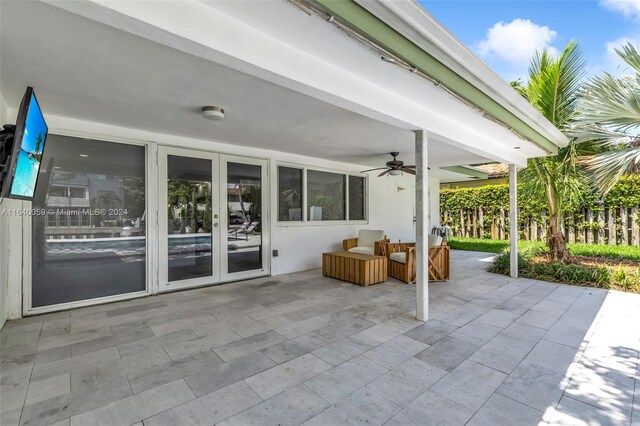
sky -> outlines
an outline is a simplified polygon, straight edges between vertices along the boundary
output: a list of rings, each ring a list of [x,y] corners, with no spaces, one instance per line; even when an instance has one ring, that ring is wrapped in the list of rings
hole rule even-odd
[[[546,48],[555,53],[563,50],[572,39],[578,42],[586,59],[588,76],[606,71],[618,75],[627,74],[629,70],[616,55],[614,49],[629,40],[640,49],[640,0],[423,0],[419,0],[420,4],[505,80],[510,81],[520,78],[526,80],[528,64],[535,50]]]

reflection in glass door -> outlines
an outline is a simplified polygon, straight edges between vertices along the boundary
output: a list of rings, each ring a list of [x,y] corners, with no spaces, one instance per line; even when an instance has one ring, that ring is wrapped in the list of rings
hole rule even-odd
[[[265,267],[266,259],[264,247],[265,243],[265,237],[268,226],[265,215],[265,189],[263,184],[266,174],[266,163],[261,160],[246,159],[237,157],[225,157],[226,173],[227,212],[226,273],[228,279],[264,275],[267,268]]]
[[[165,209],[159,212],[161,233],[160,254],[160,282],[161,290],[171,290],[186,287],[216,283],[219,275],[216,259],[218,252],[216,248],[218,220],[218,213],[215,202],[218,192],[215,184],[214,173],[217,156],[210,154],[205,154],[194,156],[193,151],[187,151],[171,148],[162,148],[161,155],[160,173],[167,178],[160,181],[167,184],[161,188],[160,206]]]
[[[52,305],[89,304],[91,300],[122,297],[146,292],[147,245],[146,178],[146,150],[144,146],[132,145],[55,135],[49,135],[32,207],[34,214],[31,219],[32,254],[29,260],[31,267],[31,298],[26,307],[29,312],[33,309],[50,310]]]
[[[212,194],[211,160],[170,155],[167,159],[168,171],[167,187],[168,205],[167,213],[168,217],[168,277],[170,282],[203,277],[208,277],[212,275],[212,240],[211,236],[212,220],[211,210]]]

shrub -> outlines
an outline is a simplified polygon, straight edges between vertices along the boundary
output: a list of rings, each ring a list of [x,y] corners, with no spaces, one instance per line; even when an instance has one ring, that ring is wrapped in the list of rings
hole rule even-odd
[[[609,289],[616,289],[640,293],[640,265],[636,270],[631,272],[620,264],[617,268],[604,265],[600,266],[596,265],[565,264],[558,262],[545,261],[535,257],[541,254],[541,250],[537,247],[532,247],[521,251],[518,255],[518,264],[519,273],[522,277],[575,285],[586,286]],[[510,260],[508,252],[504,252],[496,257],[489,271],[505,275],[510,274]]]
[[[506,252],[498,255],[494,260],[494,262],[488,271],[492,272],[505,275],[510,275],[510,253]],[[518,256],[518,270],[521,271],[527,270],[529,267],[529,260],[519,253]]]
[[[638,267],[635,273],[631,273],[624,270],[621,265],[614,272],[613,278],[615,285],[626,291],[640,292],[640,267]]]
[[[528,277],[569,284],[580,285],[585,285],[603,288],[610,288],[612,283],[612,273],[609,268],[602,266],[588,266],[572,264],[564,264],[557,262],[536,262],[531,265],[531,269],[525,272]]]

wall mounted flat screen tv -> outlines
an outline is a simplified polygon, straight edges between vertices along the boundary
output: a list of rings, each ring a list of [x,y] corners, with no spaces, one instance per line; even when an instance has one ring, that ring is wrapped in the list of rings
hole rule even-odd
[[[7,176],[2,186],[2,197],[32,200],[34,195],[48,132],[48,128],[32,87],[28,87],[21,102],[17,119],[12,152]]]

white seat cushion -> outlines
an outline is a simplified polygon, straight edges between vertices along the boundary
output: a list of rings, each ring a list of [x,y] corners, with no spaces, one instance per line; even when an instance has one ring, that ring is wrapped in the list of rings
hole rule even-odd
[[[436,247],[441,245],[442,243],[442,237],[437,235],[429,234],[428,237],[428,246],[431,247]]]
[[[359,230],[357,247],[369,247],[373,248],[376,241],[379,241],[384,239],[385,234],[383,230]]]
[[[393,261],[401,263],[406,264],[407,261],[406,256],[406,252],[395,252],[390,254],[389,259]]]
[[[348,250],[349,252],[354,253],[365,254],[370,255],[374,255],[374,248],[372,247],[365,247],[357,246]]]

